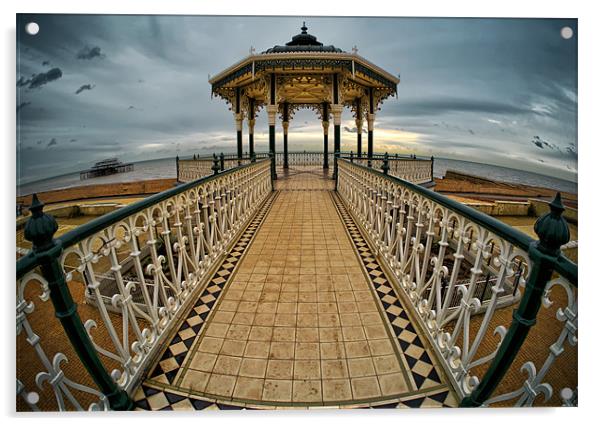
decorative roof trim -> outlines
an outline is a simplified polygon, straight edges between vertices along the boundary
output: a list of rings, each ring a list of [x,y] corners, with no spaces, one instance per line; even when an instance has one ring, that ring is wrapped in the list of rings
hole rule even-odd
[[[348,62],[349,66],[345,65],[345,68],[352,70],[352,62],[355,62],[355,72],[360,72],[368,76],[373,79],[382,83],[386,86],[397,86],[399,79],[366,59],[356,54],[325,52],[290,52],[280,53],[281,52],[255,55],[251,55],[232,65],[216,75],[210,78],[209,81],[213,88],[218,88],[239,77],[247,73],[251,73],[253,68],[254,62],[255,72],[267,68],[265,62],[269,63],[275,61],[279,60],[285,63],[289,60],[299,60],[303,59],[312,60],[320,60],[331,59],[340,64]]]

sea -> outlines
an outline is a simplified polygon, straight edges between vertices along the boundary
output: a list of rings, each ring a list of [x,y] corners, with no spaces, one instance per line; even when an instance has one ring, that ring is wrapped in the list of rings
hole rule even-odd
[[[27,183],[22,185],[17,185],[17,195],[20,196],[34,193],[87,185],[117,183],[156,179],[171,178],[176,178],[176,167],[175,158],[161,159],[135,162],[133,171],[84,180],[80,180],[79,172],[71,173]],[[537,186],[577,194],[577,183],[549,176],[521,170],[492,165],[456,160],[435,158],[434,171],[435,178],[444,176],[447,170],[453,170],[504,182]]]

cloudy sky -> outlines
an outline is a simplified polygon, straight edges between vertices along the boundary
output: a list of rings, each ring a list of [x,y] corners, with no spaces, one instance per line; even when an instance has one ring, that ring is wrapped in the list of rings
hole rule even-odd
[[[387,100],[377,115],[375,127],[375,151],[411,153],[501,165],[576,180],[577,159],[577,20],[382,18],[121,16],[65,15],[19,15],[17,26],[17,182],[24,183],[83,169],[104,158],[116,156],[125,162],[217,151],[232,152],[236,149],[234,119],[223,100],[211,97],[208,78],[247,55],[252,45],[258,52],[290,40],[305,19],[311,33],[322,42],[350,51],[356,45],[359,54],[400,78],[399,97]],[[312,111],[297,112],[289,130],[290,150],[321,150],[321,122]],[[355,123],[349,110],[343,113],[342,149],[355,150]],[[263,111],[256,125],[256,150],[267,150],[267,117]],[[24,31],[26,22],[38,22],[41,31],[33,37]],[[561,28],[568,26],[575,32],[571,40],[561,37]],[[283,137],[277,133],[278,148]]]

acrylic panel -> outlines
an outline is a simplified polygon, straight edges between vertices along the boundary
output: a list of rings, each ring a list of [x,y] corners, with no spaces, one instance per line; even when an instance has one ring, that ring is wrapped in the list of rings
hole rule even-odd
[[[16,411],[268,409],[293,408],[413,408],[577,406],[578,145],[577,140],[577,19],[423,18],[17,14],[17,148]]]

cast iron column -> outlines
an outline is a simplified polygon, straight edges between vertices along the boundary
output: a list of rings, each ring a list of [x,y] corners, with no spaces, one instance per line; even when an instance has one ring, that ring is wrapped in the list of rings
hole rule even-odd
[[[369,165],[371,165],[371,159],[373,155],[373,131],[375,115],[374,112],[374,103],[373,90],[371,87],[369,90],[369,103],[368,124],[368,152],[367,152],[369,159]]]
[[[340,153],[341,149],[340,148],[341,143],[340,136],[341,115],[343,107],[339,103],[339,91],[338,74],[333,74],[333,101],[332,109],[334,125],[334,150],[335,154]]]
[[[329,169],[328,158],[328,140],[329,122],[329,118],[328,103],[324,102],[322,106],[322,120],[324,139],[324,148],[323,169]]]
[[[272,73],[270,77],[270,103],[267,107],[268,116],[269,132],[269,150],[274,156],[274,161],[272,161],[272,171],[273,179],[277,179],[275,168],[275,158],[276,154],[275,135],[275,127],[277,110],[276,99],[276,76]]]
[[[289,105],[286,101],[283,105],[283,121],[282,125],[283,129],[283,147],[284,153],[283,166],[284,170],[289,168],[288,159],[288,139],[289,117],[289,113],[288,109]]]
[[[237,155],[238,159],[241,159],[243,154],[242,126],[243,118],[240,107],[240,88],[236,88],[235,111],[235,118],[237,134]]]
[[[254,136],[255,114],[254,98],[249,98],[248,101],[249,107],[248,116],[249,138],[249,156],[252,157],[255,152],[254,149]]]
[[[357,153],[358,157],[361,157],[362,147],[362,140],[363,120],[359,117],[357,120],[356,118],[357,138]]]

